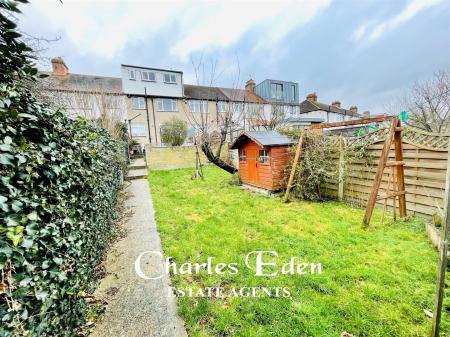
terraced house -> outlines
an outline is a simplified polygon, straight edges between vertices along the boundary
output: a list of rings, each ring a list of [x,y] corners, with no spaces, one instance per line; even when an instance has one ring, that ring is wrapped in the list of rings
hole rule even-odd
[[[188,122],[190,135],[196,134],[196,129],[208,123],[209,130],[213,130],[220,120],[219,115],[232,109],[237,114],[241,113],[245,116],[264,109],[265,101],[251,90],[248,86],[244,89],[225,88],[217,87],[184,84],[182,72],[166,69],[161,69],[127,65],[121,65],[123,91],[128,99],[128,117],[132,137],[136,139],[143,144],[161,145],[161,127],[164,122],[174,117]],[[232,127],[231,134],[236,134],[241,130],[248,128],[247,118],[243,117],[241,123]]]
[[[367,115],[357,113],[357,107],[346,109],[340,107],[340,102],[336,101],[330,105],[319,102],[315,93],[309,95],[303,102],[299,102],[299,83],[267,79],[258,84],[251,79],[247,81],[244,88],[228,88],[185,84],[182,71],[121,64],[120,77],[112,77],[69,73],[69,69],[62,58],[58,57],[52,60],[52,72],[47,72],[48,78],[43,81],[48,97],[62,106],[73,116],[80,115],[89,118],[98,118],[106,113],[114,121],[127,122],[131,137],[142,145],[163,146],[161,139],[161,127],[164,122],[174,117],[186,121],[189,128],[188,144],[201,127],[207,125],[209,131],[217,130],[221,120],[220,116],[230,111],[240,116],[227,132],[230,142],[242,131],[267,130],[273,129],[275,125],[269,121],[275,114],[280,119],[275,126],[305,127],[309,124],[362,118]]]

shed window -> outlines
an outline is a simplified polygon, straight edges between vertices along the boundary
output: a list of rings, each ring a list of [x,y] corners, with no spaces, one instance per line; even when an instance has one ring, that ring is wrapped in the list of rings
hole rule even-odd
[[[259,150],[259,154],[258,161],[261,163],[268,163],[269,161],[269,150]]]
[[[240,150],[239,153],[239,160],[242,161],[246,161],[246,151],[244,150]]]

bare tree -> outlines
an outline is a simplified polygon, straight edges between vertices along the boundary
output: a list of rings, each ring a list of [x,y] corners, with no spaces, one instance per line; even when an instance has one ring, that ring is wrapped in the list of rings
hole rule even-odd
[[[416,82],[411,89],[409,94],[390,103],[387,107],[388,111],[398,114],[402,110],[408,110],[410,120],[406,123],[429,132],[444,133],[450,131],[450,72],[446,70],[441,70],[433,74],[435,75],[429,80],[422,82]]]
[[[241,86],[239,64],[237,61],[237,66],[235,71],[232,75],[232,89],[226,89],[227,100],[221,100],[216,102],[217,106],[217,113],[214,115],[201,108],[199,112],[189,106],[194,102],[187,102],[183,105],[188,121],[195,131],[195,135],[197,143],[209,161],[224,170],[230,173],[234,173],[238,170],[232,165],[221,158],[222,152],[227,141],[232,141],[233,136],[240,130],[244,130],[245,110],[245,99],[242,98],[242,91],[237,89]],[[217,80],[217,63],[213,63],[207,71],[205,65],[200,58],[200,61],[196,63],[192,61],[197,83],[198,85],[203,84],[206,88],[208,98],[213,99],[216,95],[218,89],[214,85]],[[206,99],[199,104],[208,104],[208,99]]]
[[[248,106],[247,120],[249,124],[249,130],[275,130],[277,127],[282,126],[286,119],[289,114],[287,110],[288,107],[285,105],[277,103],[270,104],[253,104]]]

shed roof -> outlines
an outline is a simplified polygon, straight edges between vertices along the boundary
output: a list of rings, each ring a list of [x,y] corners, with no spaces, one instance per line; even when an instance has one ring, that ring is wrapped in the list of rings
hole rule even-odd
[[[278,146],[289,145],[294,144],[294,141],[276,131],[245,131],[234,141],[230,148],[233,149],[237,149],[245,140],[249,139],[255,142],[261,146]]]

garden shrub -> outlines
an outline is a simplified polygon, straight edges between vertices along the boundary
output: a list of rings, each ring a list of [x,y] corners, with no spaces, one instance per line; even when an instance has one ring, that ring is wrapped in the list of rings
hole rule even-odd
[[[37,71],[30,58],[31,51],[21,40],[15,24],[9,18],[6,12],[18,12],[15,3],[1,1],[0,6],[0,90],[0,266],[0,315],[1,319],[0,336],[74,336],[85,320],[87,312],[87,304],[84,297],[93,290],[95,268],[100,261],[105,248],[114,232],[113,222],[116,218],[116,201],[126,160],[124,154],[126,150],[125,143],[112,138],[108,131],[84,119],[71,120],[61,111],[39,102],[24,83],[31,83],[36,80]]]
[[[180,119],[174,117],[164,122],[161,127],[161,132],[162,142],[171,146],[179,146],[183,144],[187,137],[188,133],[187,123]]]

